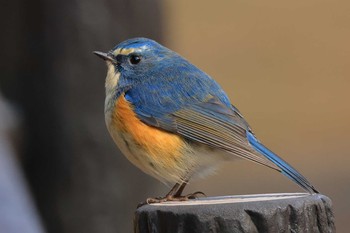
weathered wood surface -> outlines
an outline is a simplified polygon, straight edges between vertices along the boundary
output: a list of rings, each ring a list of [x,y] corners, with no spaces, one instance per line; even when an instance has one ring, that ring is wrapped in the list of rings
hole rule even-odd
[[[326,233],[335,232],[334,216],[332,210],[332,204],[329,198],[321,194],[289,193],[282,193],[280,194],[265,194],[202,198],[185,202],[171,202],[147,205],[138,208],[135,214],[134,225],[134,232],[139,233],[166,233],[175,232],[179,233],[234,232],[243,232],[247,233],[258,232],[314,232]]]

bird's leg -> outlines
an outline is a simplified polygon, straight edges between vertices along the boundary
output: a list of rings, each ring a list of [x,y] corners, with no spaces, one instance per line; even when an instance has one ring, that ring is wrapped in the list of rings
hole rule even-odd
[[[194,199],[201,195],[205,196],[205,194],[204,193],[199,191],[197,192],[192,193],[187,195],[182,195],[182,193],[184,189],[188,182],[188,180],[184,180],[186,181],[182,182],[180,186],[178,187],[176,192],[175,193],[171,191],[175,191],[174,187],[169,193],[162,201],[186,201],[190,199]]]
[[[182,201],[190,199],[194,199],[198,197],[200,195],[206,196],[203,192],[199,191],[189,194],[185,195],[186,196],[181,196],[184,189],[188,182],[189,181],[184,181],[186,182],[183,182],[177,191],[174,196],[175,198],[179,198],[181,202]]]
[[[181,184],[181,187],[180,185],[179,183],[176,183],[168,193],[166,196],[166,197],[169,196],[173,196],[177,194],[178,192],[178,190],[181,189],[181,188],[183,184]],[[180,187],[179,189],[179,187],[180,186]]]
[[[170,191],[165,196],[165,197],[152,198],[148,198],[146,201],[147,204],[155,203],[159,203],[169,201],[185,201],[191,198],[187,197],[188,196],[181,196],[182,192],[185,187],[187,183],[186,181],[184,182],[182,182],[181,185],[178,183],[176,183]]]
[[[146,204],[157,203],[163,202],[171,200],[178,191],[180,184],[178,183],[176,183],[172,188],[165,196],[165,197],[147,198],[145,202],[142,202],[138,204],[137,208],[138,208]]]
[[[188,181],[184,181],[186,182],[183,182],[179,188],[178,187],[176,194],[175,192],[174,196],[179,197],[180,197],[184,189],[187,184]]]
[[[181,185],[178,183],[176,183],[173,187],[168,193],[165,197],[149,198],[144,202],[139,204],[138,207],[145,205],[145,204],[158,203],[169,201],[186,201],[190,199],[194,199],[201,195],[205,196],[205,194],[204,193],[199,191],[186,195],[183,196],[182,193],[184,189],[187,184],[187,181],[185,181],[181,183]]]
[[[180,184],[178,183],[176,183],[172,188],[165,196],[166,197],[149,198],[147,198],[146,202],[147,204],[154,203],[158,203],[172,200],[174,196],[175,196],[178,191]]]

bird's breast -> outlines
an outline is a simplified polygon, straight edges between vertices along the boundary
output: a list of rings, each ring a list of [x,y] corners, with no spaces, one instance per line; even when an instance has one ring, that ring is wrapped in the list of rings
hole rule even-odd
[[[191,147],[179,136],[147,125],[140,120],[135,113],[132,104],[125,99],[123,94],[115,101],[114,107],[107,111],[105,115],[107,127],[114,141],[125,156],[136,166],[145,172],[163,181],[179,182],[181,179],[185,179],[186,175],[196,161],[191,161],[187,155],[191,153]]]

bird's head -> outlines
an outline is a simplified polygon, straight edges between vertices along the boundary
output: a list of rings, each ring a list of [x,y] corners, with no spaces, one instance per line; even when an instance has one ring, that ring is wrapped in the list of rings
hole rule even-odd
[[[171,66],[171,64],[174,58],[179,57],[176,53],[172,51],[152,40],[144,38],[133,38],[125,41],[119,44],[107,53],[94,51],[94,54],[105,60],[108,68],[106,83],[106,88],[116,89],[114,88],[121,88],[132,85],[154,76],[155,73],[159,74],[162,68]]]

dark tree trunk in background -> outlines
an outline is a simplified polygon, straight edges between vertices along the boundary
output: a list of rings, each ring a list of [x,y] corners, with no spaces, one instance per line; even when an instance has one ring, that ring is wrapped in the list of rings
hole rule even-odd
[[[22,115],[24,124],[23,161],[25,171],[42,217],[48,232],[85,232],[131,232],[133,213],[138,201],[144,200],[146,191],[155,187],[154,183],[131,165],[119,152],[109,136],[105,126],[103,113],[104,101],[104,80],[106,69],[102,61],[91,54],[93,50],[107,51],[119,42],[125,39],[138,36],[148,37],[161,41],[161,11],[160,1],[152,0],[141,0],[135,1],[121,0],[85,1],[81,0],[73,1],[66,0],[60,1],[16,0],[5,4],[2,14],[7,20],[2,20],[3,28],[9,29],[2,38],[2,44],[8,56],[2,56],[1,87],[5,95],[17,104]]]

